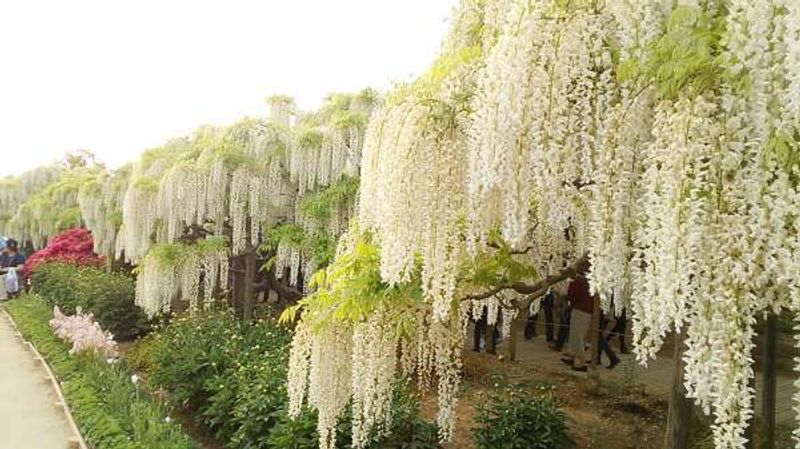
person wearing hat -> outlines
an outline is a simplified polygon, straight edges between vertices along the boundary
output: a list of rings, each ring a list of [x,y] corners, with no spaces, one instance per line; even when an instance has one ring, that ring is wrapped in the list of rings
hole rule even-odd
[[[0,274],[5,275],[5,289],[9,298],[13,298],[19,295],[21,282],[21,271],[26,259],[18,250],[18,243],[13,239],[7,239],[5,251],[0,256]]]

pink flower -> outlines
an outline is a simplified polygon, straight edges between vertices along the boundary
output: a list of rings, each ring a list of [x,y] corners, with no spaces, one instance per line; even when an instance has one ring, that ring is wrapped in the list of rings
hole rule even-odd
[[[58,307],[54,307],[54,318],[50,320],[50,324],[54,329],[55,334],[61,339],[70,343],[73,345],[69,352],[71,354],[89,351],[95,352],[108,358],[116,358],[118,355],[118,347],[111,333],[102,329],[98,323],[93,320],[92,314],[85,314],[78,308],[76,315],[68,316],[62,314]]]
[[[91,234],[88,230],[81,228],[76,228],[64,232],[51,240],[46,247],[30,256],[27,261],[24,267],[24,273],[26,276],[33,272],[38,264],[48,261],[58,261],[87,266],[99,266],[103,264],[104,258],[93,253],[93,240]]]

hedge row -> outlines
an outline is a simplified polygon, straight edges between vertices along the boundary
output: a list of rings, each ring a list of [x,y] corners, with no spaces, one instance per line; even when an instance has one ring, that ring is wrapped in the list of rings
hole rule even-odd
[[[8,303],[7,309],[14,319],[19,330],[27,340],[32,342],[50,365],[61,384],[64,395],[84,438],[93,449],[195,449],[195,445],[179,426],[169,419],[169,409],[157,401],[132,380],[130,372],[123,361],[111,362],[89,354],[70,356],[68,346],[55,336],[48,322],[52,317],[50,305],[33,294]]]
[[[89,266],[83,266],[66,262],[45,262],[38,265],[31,275],[31,288],[51,306],[58,306],[65,314],[74,314],[78,308],[91,313],[104,329],[110,331],[117,340],[127,341],[145,333],[149,327],[148,321],[142,310],[135,305],[135,282],[131,277],[124,274],[111,272],[104,268]]]

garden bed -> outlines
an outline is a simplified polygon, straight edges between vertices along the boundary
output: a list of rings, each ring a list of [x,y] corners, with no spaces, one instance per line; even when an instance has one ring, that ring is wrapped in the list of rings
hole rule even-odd
[[[170,417],[170,410],[138,385],[123,361],[102,358],[92,354],[71,355],[69,346],[55,335],[49,323],[53,315],[49,306],[37,296],[29,295],[9,302],[6,307],[24,338],[31,342],[50,366],[59,383],[77,424],[88,445],[94,449],[193,449],[198,447]]]

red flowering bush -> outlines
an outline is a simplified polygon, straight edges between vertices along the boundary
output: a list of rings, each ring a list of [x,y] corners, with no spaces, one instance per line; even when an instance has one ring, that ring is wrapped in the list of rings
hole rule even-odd
[[[32,254],[27,260],[24,266],[24,274],[29,275],[39,263],[52,261],[65,262],[83,266],[98,266],[103,264],[104,258],[93,253],[93,240],[91,234],[88,230],[80,228],[76,228],[64,232],[51,240],[45,248]]]

